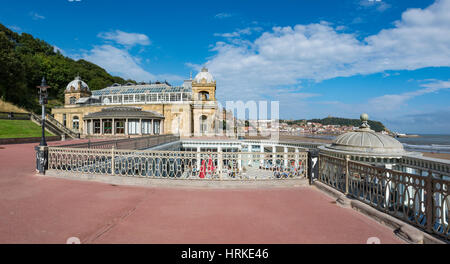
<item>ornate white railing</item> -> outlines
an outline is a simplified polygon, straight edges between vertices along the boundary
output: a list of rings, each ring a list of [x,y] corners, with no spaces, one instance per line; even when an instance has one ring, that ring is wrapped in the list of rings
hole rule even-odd
[[[302,178],[307,177],[307,152],[273,153],[214,152],[155,151],[124,150],[110,149],[98,149],[49,147],[49,170],[77,173],[92,174],[107,174],[117,176],[154,178],[193,179],[208,179],[231,180],[239,179],[244,180]]]
[[[419,175],[373,166],[369,164],[353,161],[348,158],[344,159],[323,154],[319,154],[319,171],[318,180],[352,197],[370,205],[381,211],[403,220],[424,230],[450,241],[450,228],[449,223],[450,207],[450,199],[449,192],[450,182],[447,175],[441,173],[437,174],[431,171],[431,168],[439,168],[439,165],[430,164],[428,173]],[[419,162],[418,168],[424,169],[419,166],[426,163]]]

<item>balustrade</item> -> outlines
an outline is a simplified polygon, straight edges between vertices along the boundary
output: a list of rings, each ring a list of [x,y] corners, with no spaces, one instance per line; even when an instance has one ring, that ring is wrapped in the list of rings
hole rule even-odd
[[[330,156],[323,154],[319,154],[319,171],[318,180],[352,197],[370,205],[381,211],[391,215],[433,234],[448,240],[450,239],[449,214],[449,206],[450,202],[448,174],[444,174],[447,164],[432,164],[433,161],[414,158],[414,162],[407,162],[408,165],[413,165],[421,173],[413,174],[379,167],[368,164]]]

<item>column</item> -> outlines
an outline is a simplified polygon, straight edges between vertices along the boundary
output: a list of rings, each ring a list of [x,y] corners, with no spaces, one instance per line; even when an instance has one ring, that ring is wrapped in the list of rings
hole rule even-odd
[[[151,119],[151,126],[150,130],[151,128],[150,134],[152,135],[156,134],[154,132],[154,119]]]
[[[100,119],[100,135],[103,135],[104,130],[103,119]]]
[[[260,153],[261,151],[260,158],[260,166],[263,167],[264,165],[264,145],[261,144],[260,147]]]
[[[128,118],[125,119],[125,125],[124,123],[125,129],[125,135],[128,135]]]
[[[253,163],[253,157],[255,157],[251,154],[247,154],[249,155],[248,160],[248,165],[252,165]],[[250,143],[248,146],[248,152],[251,153],[252,151],[252,146]]]
[[[142,119],[139,119],[139,129],[138,134],[141,135],[142,135]]]
[[[160,129],[159,134],[165,134],[164,129],[164,124],[165,120],[161,120],[160,123]]]
[[[296,169],[299,168],[299,156],[298,152],[299,154],[299,149],[297,148],[295,148],[295,154],[296,152],[295,157],[295,167]]]
[[[220,146],[219,145],[217,150],[218,152],[218,157],[217,162],[219,178],[221,181],[222,177],[222,173],[223,167],[222,169],[223,163],[222,147]]]
[[[242,176],[242,154],[238,154],[238,163],[239,175]]]
[[[277,150],[276,151],[276,147],[274,144],[272,147],[272,166],[275,166],[276,164],[276,154],[275,154]]]
[[[115,120],[113,117],[112,122],[112,135],[115,135],[115,130],[116,132],[115,126],[116,128]]]
[[[200,154],[201,150],[200,146],[197,146],[197,165],[196,163],[197,168],[197,172],[199,172],[201,163],[200,162]]]
[[[285,152],[284,157],[284,165],[286,169],[288,166],[288,154],[287,156],[288,151],[288,147],[284,147],[284,154]]]

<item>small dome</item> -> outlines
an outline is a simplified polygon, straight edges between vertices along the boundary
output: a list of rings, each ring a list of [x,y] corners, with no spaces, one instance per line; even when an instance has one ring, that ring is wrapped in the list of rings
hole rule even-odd
[[[81,79],[78,75],[74,80],[69,83],[66,88],[66,92],[73,92],[86,91],[90,91],[88,85],[83,81]]]
[[[368,120],[368,115],[366,114],[361,115],[362,124],[358,130],[352,132],[348,132],[339,136],[335,139],[331,145],[327,146],[328,149],[332,149],[342,151],[355,152],[367,154],[401,154],[405,152],[403,146],[399,141],[388,135],[378,133],[370,129],[370,127],[367,122]]]
[[[378,154],[399,153],[403,153],[404,151],[403,145],[398,141],[390,136],[379,133],[372,131],[358,131],[353,132],[349,132],[339,136],[335,139],[329,148],[338,150],[354,152],[371,153]]]
[[[214,81],[214,79],[211,73],[209,73],[207,68],[203,67],[203,69],[195,76],[194,81],[194,82],[198,83],[202,83],[204,82],[209,83],[213,83]]]

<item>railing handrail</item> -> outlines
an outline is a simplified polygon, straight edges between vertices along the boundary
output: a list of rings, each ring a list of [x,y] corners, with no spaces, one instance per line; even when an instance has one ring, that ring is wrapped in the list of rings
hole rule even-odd
[[[166,154],[178,154],[197,155],[195,154],[210,155],[234,155],[238,156],[239,155],[260,156],[264,155],[265,156],[275,156],[282,157],[286,155],[288,156],[304,156],[309,153],[305,151],[299,152],[264,152],[266,153],[258,152],[217,152],[199,151],[201,152],[193,151],[181,151],[159,150],[147,150],[125,149],[114,149],[114,151],[119,152],[141,153],[143,154],[147,153]],[[75,148],[60,146],[50,146],[47,148],[52,150],[67,151],[81,151],[89,153],[90,152],[97,152],[112,151],[108,149],[95,149]]]
[[[79,133],[75,132],[72,130],[66,127],[57,120],[52,116],[48,114],[46,114],[46,119],[51,123],[55,125],[62,130],[67,134],[71,136],[72,137],[78,138],[79,137]]]
[[[79,138],[79,133],[76,133],[67,128],[61,124],[55,119],[49,115],[47,113],[46,116],[47,117],[45,120],[54,127],[61,132],[70,136],[73,138]],[[42,122],[42,117],[32,112],[30,114],[32,118],[36,119],[38,122]]]

